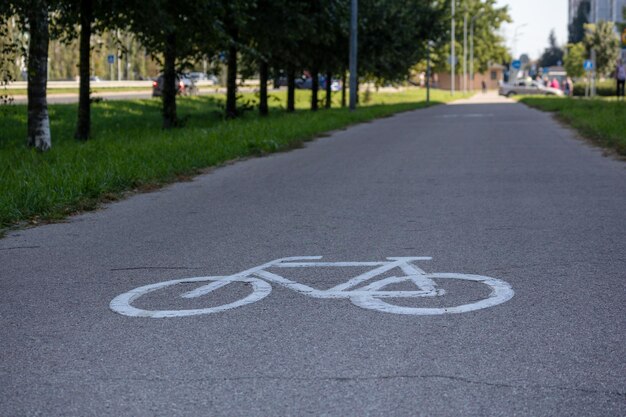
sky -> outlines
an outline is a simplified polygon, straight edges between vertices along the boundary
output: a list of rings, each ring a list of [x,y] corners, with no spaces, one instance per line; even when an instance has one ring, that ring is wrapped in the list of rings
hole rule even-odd
[[[509,12],[513,20],[512,24],[506,24],[502,29],[508,46],[517,58],[523,53],[528,54],[531,59],[537,59],[548,45],[548,37],[551,30],[555,29],[558,45],[564,45],[567,41],[568,0],[496,0],[499,6],[509,5]],[[517,42],[512,41],[517,27]]]

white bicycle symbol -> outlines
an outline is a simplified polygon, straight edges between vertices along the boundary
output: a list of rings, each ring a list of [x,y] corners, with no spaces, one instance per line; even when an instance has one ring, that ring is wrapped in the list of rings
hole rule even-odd
[[[513,297],[514,291],[507,282],[494,278],[477,275],[450,273],[427,273],[411,263],[415,261],[431,260],[431,257],[388,257],[387,261],[373,262],[313,262],[323,258],[320,256],[305,256],[278,259],[233,275],[225,276],[211,276],[177,279],[139,287],[116,297],[110,303],[110,307],[113,311],[126,316],[158,318],[190,316],[215,313],[239,307],[259,301],[270,294],[272,289],[271,283],[280,285],[310,297],[329,299],[348,299],[355,305],[367,309],[390,313],[410,315],[434,315],[469,312],[497,305],[507,301]],[[234,282],[251,284],[252,293],[241,299],[230,303],[212,307],[199,309],[167,310],[146,310],[134,307],[131,304],[140,297],[152,292],[180,284],[207,282],[209,283],[182,294],[181,298],[194,298],[203,296]],[[427,308],[400,306],[388,303],[384,300],[399,298],[437,297],[445,295],[445,290],[437,288],[436,281],[450,279],[472,281],[484,284],[492,290],[485,299],[458,306],[442,308]],[[270,268],[311,268],[315,267],[374,267],[374,268],[330,289],[320,290],[301,284],[269,271]],[[381,278],[358,288],[362,284],[395,268],[400,268],[406,276]],[[417,290],[384,290],[386,286],[409,282],[416,286]]]

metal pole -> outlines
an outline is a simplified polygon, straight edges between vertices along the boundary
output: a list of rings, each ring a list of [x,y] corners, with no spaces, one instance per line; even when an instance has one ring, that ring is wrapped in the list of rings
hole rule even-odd
[[[427,46],[427,66],[426,77],[427,95],[426,100],[428,106],[430,103],[430,89],[431,67],[431,48],[430,41],[428,41]]]
[[[467,91],[467,20],[468,14],[466,9],[464,16],[464,38],[463,43],[464,41],[463,48],[463,90],[465,94]]]
[[[117,69],[117,77],[118,81],[121,81],[122,77],[121,76],[121,64],[120,57],[121,55],[119,47],[120,38],[119,29],[116,32],[117,47],[116,51]]]
[[[596,65],[596,54],[595,49],[592,48],[590,52],[591,54],[590,58],[593,64],[592,69],[590,73],[591,78],[590,81],[590,96],[594,98],[596,91],[595,87]],[[591,22],[595,25],[597,24],[596,20],[597,20],[597,0],[591,0]],[[597,26],[596,26],[594,30],[597,30]]]
[[[455,0],[451,0],[451,49],[450,63],[451,67],[451,95],[454,95],[455,91],[455,66],[456,62],[455,55]]]
[[[477,16],[475,16],[471,19],[470,30],[470,66],[469,71],[470,83],[470,87],[471,91],[474,91],[474,72],[473,67],[474,69],[474,22]]]
[[[356,109],[357,95],[357,45],[358,47],[357,38],[357,24],[358,0],[351,0],[351,10],[350,33],[350,53],[349,60],[350,82],[350,92],[349,107],[352,111]]]

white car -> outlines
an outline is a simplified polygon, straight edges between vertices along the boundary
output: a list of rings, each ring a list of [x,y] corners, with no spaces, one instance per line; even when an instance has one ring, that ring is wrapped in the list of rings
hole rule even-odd
[[[534,81],[529,82],[522,80],[521,81],[517,81],[512,84],[503,84],[499,89],[499,94],[508,97],[515,95],[545,95],[562,96],[565,94],[559,89],[545,86],[541,83]]]

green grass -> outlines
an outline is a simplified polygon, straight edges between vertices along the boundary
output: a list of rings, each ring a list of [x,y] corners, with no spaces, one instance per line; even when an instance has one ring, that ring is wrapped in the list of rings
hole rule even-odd
[[[583,135],[601,146],[613,149],[621,155],[626,155],[626,103],[612,100],[594,99],[595,100],[564,98],[532,97],[523,97],[518,100],[528,105],[544,111],[555,112],[558,117],[574,127]]]
[[[17,105],[0,107],[0,230],[23,222],[59,219],[77,211],[93,209],[100,202],[119,198],[123,191],[151,188],[196,174],[203,168],[217,165],[232,159],[290,149],[325,132],[399,112],[424,107],[424,91],[414,89],[401,93],[372,93],[369,101],[354,112],[339,108],[314,112],[303,110],[309,106],[310,92],[297,91],[297,112],[288,115],[282,108],[285,93],[275,94],[271,101],[270,117],[261,118],[253,111],[236,120],[223,120],[220,106],[224,97],[219,95],[179,98],[178,113],[185,122],[185,127],[167,131],[161,129],[160,100],[106,101],[92,106],[92,140],[82,143],[73,140],[76,117],[76,105],[49,105],[53,147],[49,152],[39,153],[24,146],[26,134],[26,107]],[[432,91],[433,103],[451,100],[448,92]],[[255,99],[251,93],[243,99]]]

